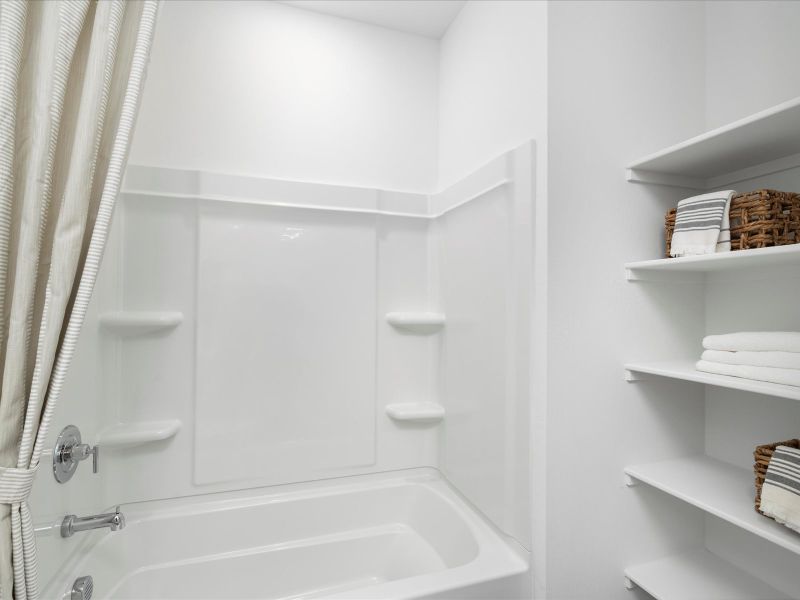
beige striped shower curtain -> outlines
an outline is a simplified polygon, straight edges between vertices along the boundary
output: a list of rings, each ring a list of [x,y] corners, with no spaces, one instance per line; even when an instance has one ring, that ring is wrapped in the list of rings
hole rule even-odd
[[[35,540],[27,500],[40,460],[49,422],[65,378],[97,274],[126,160],[150,49],[158,6],[156,1],[92,0],[60,0],[48,1],[0,0],[0,372],[0,599],[38,598]]]

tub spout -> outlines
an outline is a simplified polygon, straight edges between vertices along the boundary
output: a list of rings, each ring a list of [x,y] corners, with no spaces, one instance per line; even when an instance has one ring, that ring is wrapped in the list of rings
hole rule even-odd
[[[115,512],[89,516],[90,517],[78,517],[75,515],[67,515],[62,522],[60,531],[62,537],[70,537],[76,532],[108,527],[112,531],[117,531],[125,528],[125,520],[124,516],[120,511],[120,507],[116,506]]]

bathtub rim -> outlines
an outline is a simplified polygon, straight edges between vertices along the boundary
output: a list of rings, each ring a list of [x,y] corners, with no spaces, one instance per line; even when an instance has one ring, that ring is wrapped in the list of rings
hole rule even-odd
[[[431,573],[422,574],[354,589],[324,597],[344,599],[393,599],[416,598],[523,574],[529,570],[530,553],[515,540],[502,532],[458,491],[437,468],[430,467],[415,468],[250,488],[123,504],[122,509],[130,527],[143,522],[279,503],[372,491],[383,488],[421,486],[447,504],[464,524],[477,545],[477,555],[466,563]],[[68,592],[75,578],[84,573],[82,567],[96,547],[110,536],[121,534],[102,531],[90,533],[58,571],[51,576],[44,587],[42,597],[61,598]],[[54,526],[37,527],[37,535],[53,535]],[[125,574],[126,578],[139,569],[135,568]]]

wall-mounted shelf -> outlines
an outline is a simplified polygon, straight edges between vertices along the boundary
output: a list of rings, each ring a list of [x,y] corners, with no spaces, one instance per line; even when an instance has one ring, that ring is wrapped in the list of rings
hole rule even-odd
[[[762,600],[788,600],[789,596],[779,592],[764,582],[746,573],[704,549],[699,549],[664,558],[625,569],[626,579],[644,590],[658,600],[752,600],[756,598]]]
[[[627,381],[635,381],[639,379],[638,374],[653,375],[721,387],[795,400],[800,400],[800,387],[770,383],[741,378],[702,372],[695,369],[695,361],[689,360],[671,360],[673,361],[635,362],[625,364],[626,376]]]
[[[121,311],[100,314],[99,321],[102,328],[118,335],[132,336],[176,328],[183,320],[183,313],[176,311]]]
[[[800,98],[796,98],[768,109],[676,144],[632,162],[627,166],[627,181],[674,186],[701,190],[721,187],[736,182],[785,170],[800,165]]]
[[[427,423],[431,423],[441,421],[445,415],[445,409],[440,404],[432,402],[412,402],[410,403],[396,403],[387,405],[385,409],[388,416],[397,421]]]
[[[629,281],[666,278],[670,280],[688,275],[700,275],[699,281],[704,274],[738,270],[787,266],[800,267],[800,244],[755,249],[742,250],[715,254],[670,258],[625,263],[626,277]]]
[[[395,328],[415,333],[432,333],[440,330],[445,325],[445,315],[441,313],[431,312],[391,312],[386,314],[386,321]]]
[[[152,421],[127,424],[118,424],[99,432],[97,444],[103,447],[114,447],[133,446],[165,440],[175,436],[183,425],[180,420],[172,419],[173,420]]]
[[[624,472],[629,478],[643,482],[728,522],[793,552],[800,555],[800,535],[780,524],[755,512],[753,503],[755,493],[753,472],[704,456],[695,456],[636,466],[625,467]]]

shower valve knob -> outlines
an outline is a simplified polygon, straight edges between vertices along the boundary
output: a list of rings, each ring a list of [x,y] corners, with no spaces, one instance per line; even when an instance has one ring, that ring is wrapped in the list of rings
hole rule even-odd
[[[90,456],[92,456],[92,467],[93,473],[98,473],[99,446],[90,446],[87,444],[80,444],[69,448],[65,449],[67,460],[71,459],[79,462],[86,459]]]
[[[92,456],[92,472],[97,474],[99,466],[99,446],[91,446],[82,442],[80,432],[76,426],[68,425],[60,434],[53,451],[53,464],[54,476],[59,483],[64,483],[71,478],[80,462]]]

